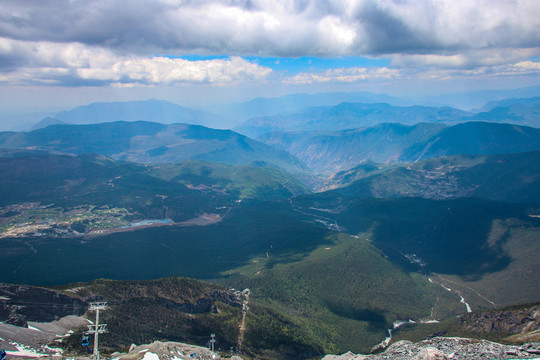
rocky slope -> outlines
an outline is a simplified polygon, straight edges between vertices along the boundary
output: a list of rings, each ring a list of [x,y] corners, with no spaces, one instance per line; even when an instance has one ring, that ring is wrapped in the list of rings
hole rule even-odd
[[[29,321],[42,322],[48,322],[57,320],[68,315],[81,315],[85,313],[88,305],[79,299],[68,296],[57,291],[31,286],[0,284],[0,321],[13,325],[26,327]]]
[[[212,352],[208,348],[175,342],[164,342],[156,341],[150,344],[137,346],[133,345],[131,346],[128,353],[112,353],[111,358],[122,360],[150,360],[173,359],[177,360],[184,359],[194,359],[207,360],[222,359],[220,355]]]
[[[540,331],[540,305],[538,305],[515,309],[510,308],[496,311],[489,311],[466,314],[460,319],[463,325],[465,331],[471,331],[477,334],[483,334],[496,332],[513,336],[527,336],[534,339],[534,341],[540,341],[540,334],[536,334],[536,338],[533,336]]]
[[[436,337],[416,343],[404,340],[393,344],[384,352],[380,354],[370,355],[356,355],[351,353],[347,353],[339,356],[331,355],[324,356],[323,360],[436,360],[444,360],[448,359],[457,360],[473,360],[516,359],[540,359],[540,343],[528,343],[521,346],[516,346],[504,345],[484,340]]]

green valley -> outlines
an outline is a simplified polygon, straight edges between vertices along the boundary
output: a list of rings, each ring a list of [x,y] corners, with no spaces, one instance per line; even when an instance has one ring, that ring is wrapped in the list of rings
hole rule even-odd
[[[198,127],[134,122],[90,126],[91,133],[109,136],[120,129],[129,130],[117,144],[89,141],[72,148],[85,131],[84,127],[50,127],[38,130],[49,135],[45,139],[34,131],[22,135],[2,134],[4,141],[29,141],[34,137],[41,137],[39,148],[13,148],[0,150],[0,253],[0,282],[54,287],[64,294],[86,302],[101,298],[112,304],[105,316],[112,334],[103,344],[111,351],[129,346],[132,341],[173,340],[205,345],[209,333],[216,332],[222,347],[240,347],[244,357],[262,359],[316,358],[328,353],[379,351],[388,344],[388,331],[401,322],[409,322],[394,333],[411,339],[445,330],[453,334],[468,334],[454,319],[472,311],[483,311],[538,300],[540,271],[534,255],[539,249],[538,151],[518,152],[535,145],[536,131],[513,126],[515,151],[498,155],[485,148],[478,155],[462,154],[409,162],[359,162],[352,154],[347,161],[356,165],[326,177],[308,170],[299,160],[232,133]],[[323,147],[309,149],[327,169],[340,169],[327,160],[349,146],[345,139],[361,134],[372,143],[357,143],[384,157],[414,149],[420,138],[457,139],[456,127],[423,124],[411,127],[387,123],[368,130],[344,131],[339,147],[325,137],[318,138]],[[485,145],[509,129],[474,123],[463,127],[465,132],[478,128]],[[182,161],[168,162],[169,156],[178,145],[192,155]],[[57,153],[71,148],[79,153],[93,148],[111,155]],[[58,141],[57,132],[74,128],[81,133]],[[170,139],[165,149],[154,148],[158,138]],[[77,344],[72,339],[64,346],[76,352]],[[239,156],[233,161],[225,161],[232,150]],[[385,144],[380,139],[394,139]],[[141,162],[121,160],[136,158]]]

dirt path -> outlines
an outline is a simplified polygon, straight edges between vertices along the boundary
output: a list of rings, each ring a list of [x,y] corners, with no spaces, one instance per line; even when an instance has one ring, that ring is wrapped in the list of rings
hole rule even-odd
[[[246,328],[245,322],[247,313],[249,310],[249,298],[250,294],[249,290],[243,292],[244,296],[242,312],[242,317],[239,328],[238,345],[238,351],[241,352],[242,350],[242,346],[244,339]]]
[[[497,306],[497,304],[487,298],[474,289],[464,284],[458,283],[438,275],[438,276],[441,280],[461,286],[475,293],[477,296],[491,304],[495,309]]]
[[[432,283],[440,285],[442,287],[446,290],[450,292],[452,292],[456,294],[460,297],[460,303],[463,303],[466,309],[467,314],[472,312],[472,310],[470,306],[465,300],[460,291],[450,288],[439,282],[435,282],[435,281],[428,277],[428,280]],[[441,280],[445,280],[439,275],[438,275]]]
[[[292,198],[288,199],[292,209],[292,210],[307,216],[311,218],[315,221],[327,227],[328,229],[338,231],[344,231],[344,228],[340,227],[336,220],[328,217],[323,216],[309,212],[304,211],[300,206],[294,204]],[[324,211],[324,209],[315,209],[319,211]],[[310,210],[315,210],[314,208]]]

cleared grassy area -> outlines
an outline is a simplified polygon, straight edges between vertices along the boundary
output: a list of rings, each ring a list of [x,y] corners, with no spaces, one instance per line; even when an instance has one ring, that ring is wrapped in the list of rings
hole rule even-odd
[[[449,317],[457,314],[460,309],[458,297],[447,292],[439,286],[432,284],[422,275],[408,273],[391,262],[364,237],[355,237],[336,233],[329,237],[330,243],[319,246],[303,259],[288,263],[272,262],[272,257],[255,259],[253,263],[239,269],[242,276],[226,280],[240,287],[248,286],[252,289],[253,299],[281,314],[293,324],[304,330],[311,341],[327,353],[337,353],[346,351],[369,352],[373,346],[383,340],[395,320],[418,319],[430,319],[431,308],[437,306],[439,316]],[[256,325],[256,319],[252,319],[252,326]]]
[[[465,299],[475,308],[494,308],[519,303],[526,303],[538,301],[540,294],[540,263],[536,256],[530,255],[540,253],[540,227],[533,226],[529,223],[515,219],[495,220],[492,225],[490,236],[490,243],[503,243],[502,248],[511,259],[510,263],[503,269],[473,277],[467,276],[458,276],[451,274],[441,274],[443,283],[462,292]]]

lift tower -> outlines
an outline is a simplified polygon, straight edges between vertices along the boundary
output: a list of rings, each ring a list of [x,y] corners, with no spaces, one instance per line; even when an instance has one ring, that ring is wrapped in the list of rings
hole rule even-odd
[[[99,310],[106,310],[107,302],[91,302],[90,305],[89,311],[96,311],[96,316],[95,323],[88,326],[89,330],[85,333],[89,335],[94,335],[94,342],[93,359],[98,360],[100,359],[98,347],[98,336],[99,334],[107,332],[106,327],[107,324],[99,324]]]

